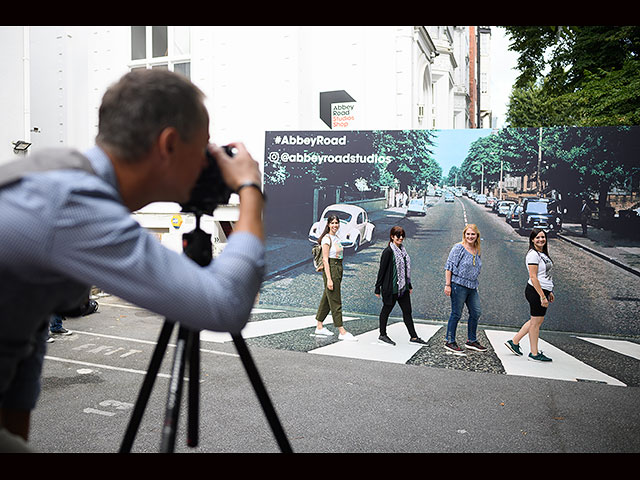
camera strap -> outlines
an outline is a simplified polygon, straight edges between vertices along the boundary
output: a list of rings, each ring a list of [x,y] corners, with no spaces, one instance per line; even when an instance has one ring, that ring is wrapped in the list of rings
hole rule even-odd
[[[77,150],[64,147],[62,148],[56,148],[46,149],[19,159],[0,164],[0,188],[20,180],[24,176],[31,173],[64,169],[80,169],[95,175],[95,172],[88,159]]]

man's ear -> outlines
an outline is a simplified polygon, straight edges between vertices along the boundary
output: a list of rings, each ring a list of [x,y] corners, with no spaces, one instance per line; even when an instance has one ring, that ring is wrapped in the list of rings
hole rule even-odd
[[[178,139],[178,134],[177,130],[173,127],[165,127],[160,133],[158,137],[158,146],[159,152],[163,159],[164,160],[170,160],[175,152],[176,150],[176,143]]]

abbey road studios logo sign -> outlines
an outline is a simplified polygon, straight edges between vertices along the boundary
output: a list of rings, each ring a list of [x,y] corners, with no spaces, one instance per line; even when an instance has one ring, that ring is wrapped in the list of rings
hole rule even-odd
[[[345,90],[336,90],[338,91],[320,92],[320,119],[330,128],[348,128],[354,120],[354,105],[355,101]]]

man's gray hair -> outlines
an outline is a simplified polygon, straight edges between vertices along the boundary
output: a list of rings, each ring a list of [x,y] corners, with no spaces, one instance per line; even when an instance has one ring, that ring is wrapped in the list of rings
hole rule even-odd
[[[130,162],[135,161],[150,151],[159,134],[167,127],[175,127],[184,141],[189,141],[197,130],[205,126],[208,120],[208,115],[203,103],[204,95],[191,81],[182,75],[165,70],[151,69],[130,71],[107,90],[103,97],[99,113],[99,125],[96,143],[110,151],[120,159]]]

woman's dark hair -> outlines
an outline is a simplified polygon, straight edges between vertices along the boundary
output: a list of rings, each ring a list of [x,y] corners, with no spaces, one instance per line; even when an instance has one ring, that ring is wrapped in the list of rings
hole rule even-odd
[[[318,243],[320,244],[321,243],[324,236],[329,233],[329,225],[333,220],[337,220],[339,223],[339,219],[337,215],[331,215],[327,217],[327,220],[326,225],[324,229],[324,230],[318,239]]]
[[[390,240],[394,239],[393,238],[393,237],[401,235],[406,238],[406,234],[403,228],[399,226],[395,226],[391,228],[390,233]]]
[[[533,241],[536,236],[540,233],[543,232],[545,236],[546,241],[542,249],[542,252],[550,258],[548,251],[548,238],[547,233],[543,229],[537,228],[533,228],[530,234],[529,239],[529,250],[535,250],[537,251],[534,245]]]

